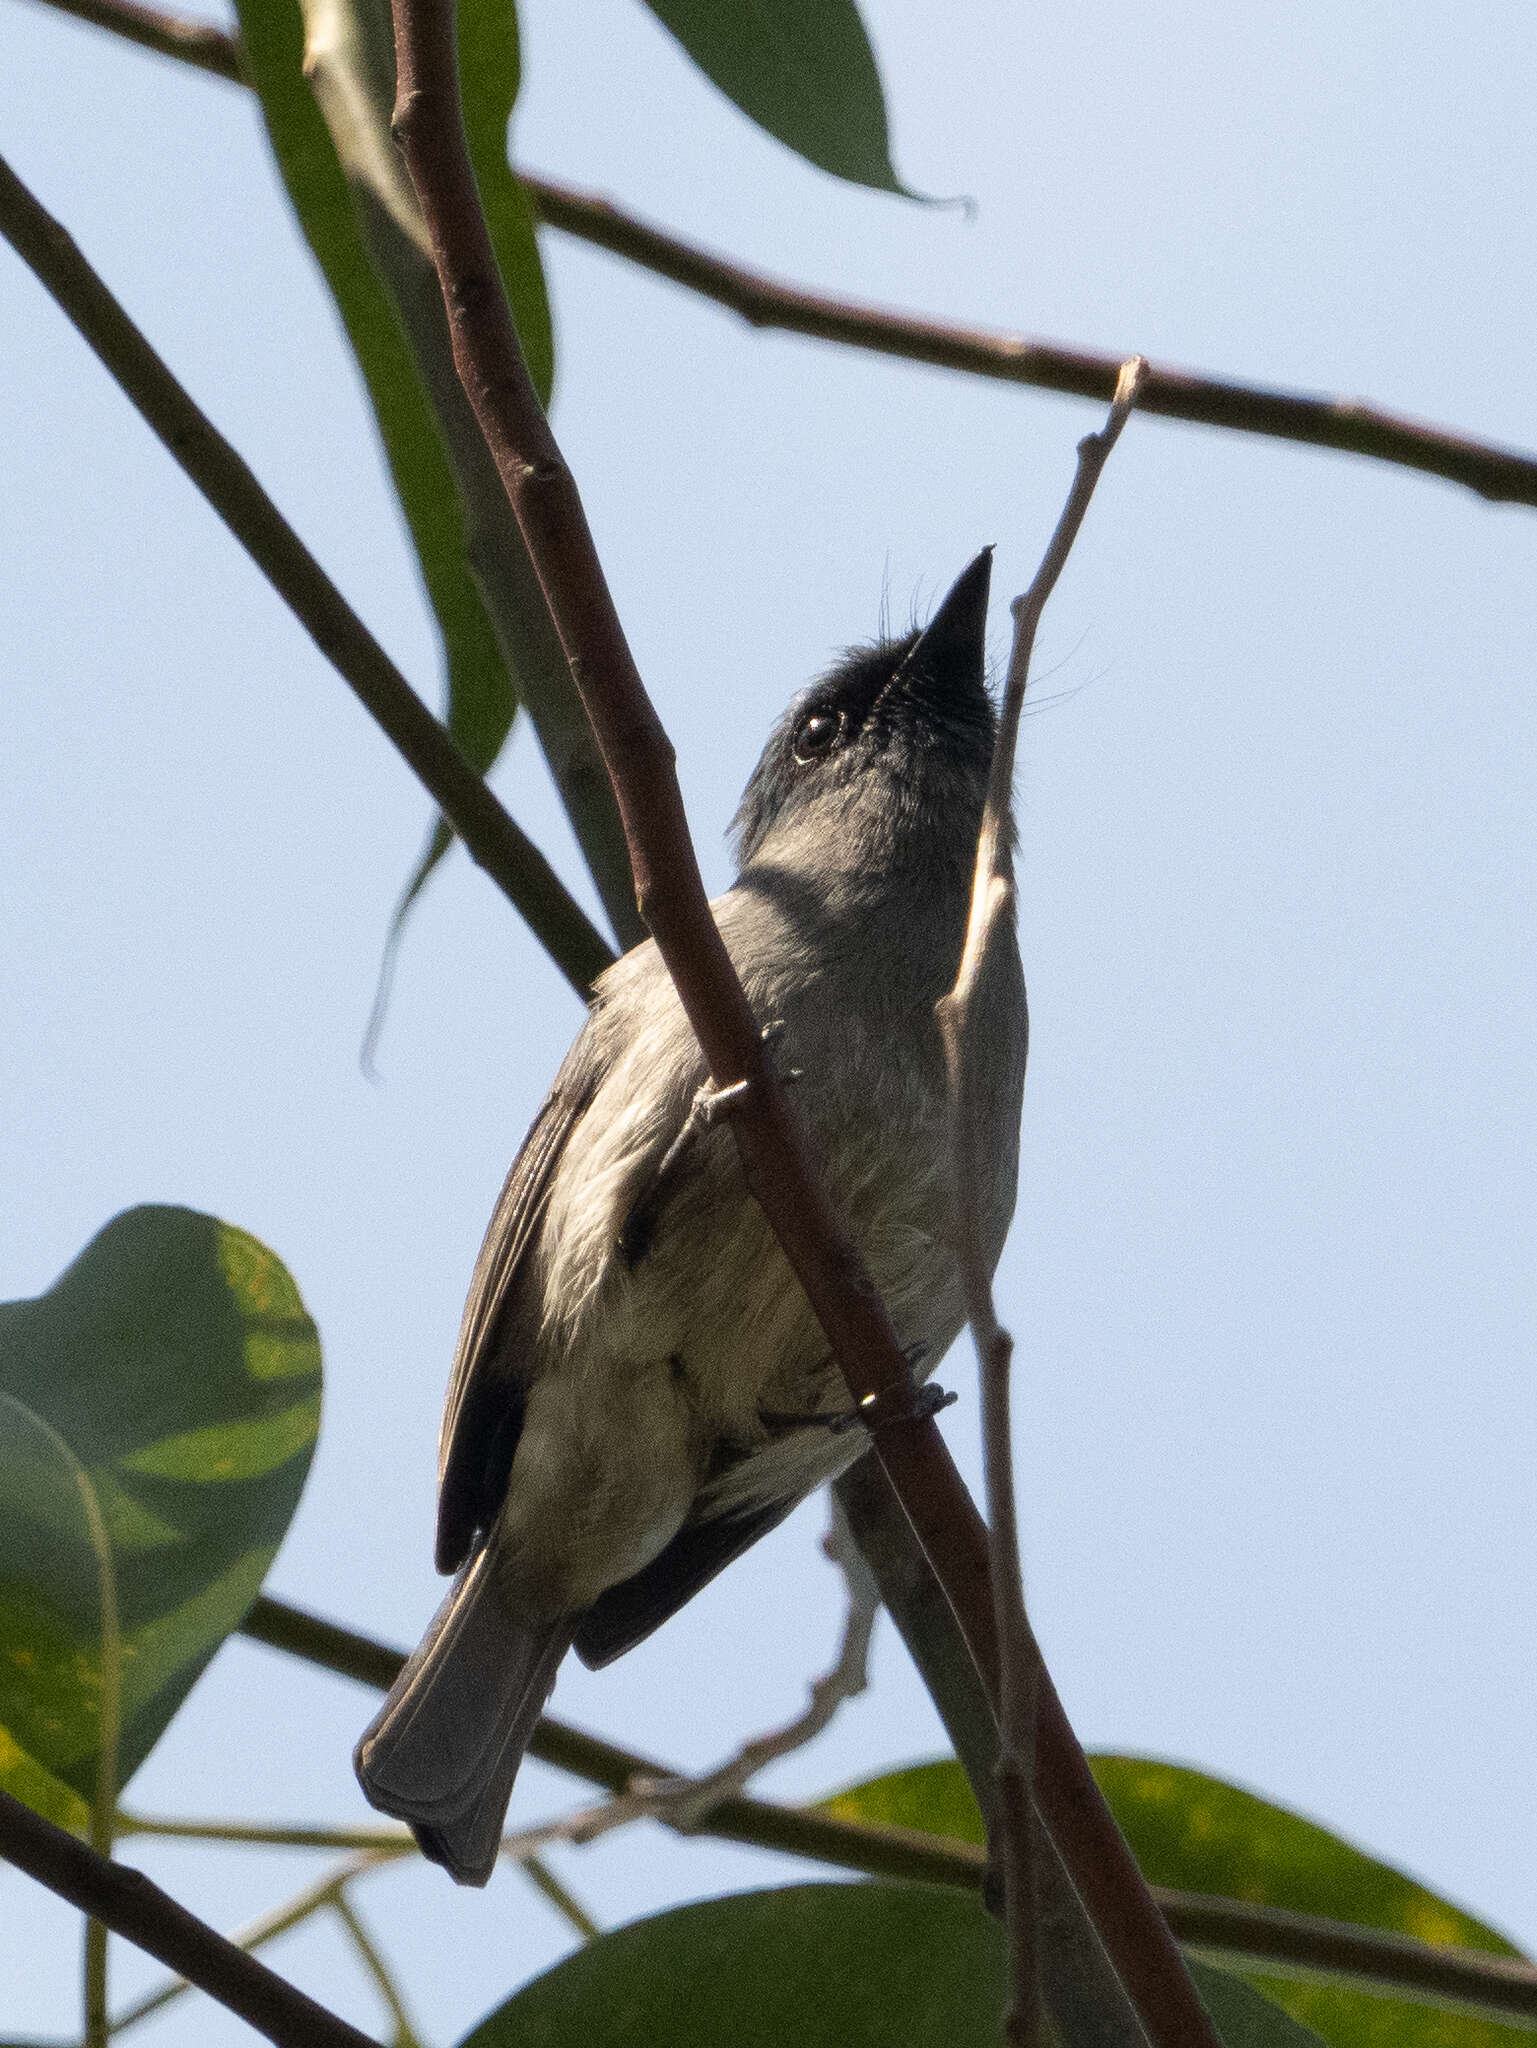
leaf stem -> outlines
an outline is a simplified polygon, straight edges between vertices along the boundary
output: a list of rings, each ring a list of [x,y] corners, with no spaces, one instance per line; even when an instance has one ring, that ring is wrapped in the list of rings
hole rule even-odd
[[[529,1854],[519,1859],[519,1866],[532,1884],[561,1915],[582,1939],[589,1942],[598,1938],[602,1930],[577,1899],[555,1876],[543,1859],[536,1854]]]
[[[338,1889],[331,1903],[351,1939],[360,1959],[374,1982],[394,2023],[394,2048],[420,2048],[419,2039],[404,2003],[402,1995],[384,1958],[343,1888]]]

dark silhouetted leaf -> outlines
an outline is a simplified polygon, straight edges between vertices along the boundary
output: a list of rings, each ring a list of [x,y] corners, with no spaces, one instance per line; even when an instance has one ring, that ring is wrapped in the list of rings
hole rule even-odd
[[[977,1902],[946,1889],[862,1882],[850,1885],[812,1884],[727,1897],[667,1912],[601,1937],[519,1992],[471,2033],[464,2048],[725,2048],[997,2048],[1008,1973],[1003,1933]],[[1318,2048],[1318,2042],[1242,1983],[1217,1970],[1202,1970],[1199,1984],[1229,2048]]]
[[[646,4],[712,81],[749,118],[812,164],[852,182],[910,196],[891,165],[885,104],[875,57],[854,0],[646,0]]]

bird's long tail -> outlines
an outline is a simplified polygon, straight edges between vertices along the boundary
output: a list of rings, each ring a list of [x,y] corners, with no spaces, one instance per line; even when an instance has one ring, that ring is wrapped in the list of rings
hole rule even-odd
[[[353,1760],[360,1784],[373,1806],[409,1822],[425,1855],[443,1865],[460,1884],[484,1885],[493,1870],[515,1775],[571,1639],[576,1617],[520,1627],[500,1599],[485,1547],[447,1594],[426,1636],[403,1668],[381,1709],[358,1743]]]

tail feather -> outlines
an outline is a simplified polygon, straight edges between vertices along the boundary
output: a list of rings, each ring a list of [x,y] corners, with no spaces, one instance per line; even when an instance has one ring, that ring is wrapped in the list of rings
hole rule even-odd
[[[491,1873],[516,1772],[573,1635],[574,1617],[522,1627],[508,1613],[498,1594],[487,1551],[483,1549],[450,1590],[424,1639],[405,1666],[354,1753],[355,1772],[373,1806],[410,1822],[424,1851],[462,1883],[484,1885]]]

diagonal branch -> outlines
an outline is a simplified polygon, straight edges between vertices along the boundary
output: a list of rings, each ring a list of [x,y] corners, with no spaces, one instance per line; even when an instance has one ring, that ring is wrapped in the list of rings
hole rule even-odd
[[[240,84],[248,84],[239,39],[216,26],[131,0],[48,0],[57,10],[110,32],[137,45]]]
[[[536,398],[504,294],[468,156],[460,104],[453,0],[394,0],[398,87],[394,127],[423,213],[449,316],[456,365],[511,501],[614,785],[629,845],[638,904],[670,972],[716,1089],[733,1091],[741,1104],[731,1120],[747,1180],[804,1290],[856,1403],[881,1400],[899,1418],[876,1434],[874,1452],[907,1512],[996,1701],[996,1652],[986,1550],[970,1500],[933,1421],[912,1415],[909,1372],[887,1312],[813,1170],[748,1001],[711,915],[687,828],[672,749],[635,667],[601,569],[576,486]],[[1193,1986],[1125,1846],[1095,1877],[1115,1901],[1106,1945],[1158,2048],[1191,2048],[1215,2038]],[[1071,1867],[1079,1859],[1058,1838]]]
[[[583,996],[613,954],[535,844],[522,832],[288,524],[245,462],[184,390],[64,230],[0,158],[0,227],[178,463],[208,500],[436,800],[476,861],[517,908],[571,983]]]
[[[732,262],[643,221],[601,197],[522,170],[519,174],[543,223],[622,257],[731,310],[755,328],[793,332],[906,360],[1105,403],[1112,403],[1122,358],[1113,354],[891,310],[794,285]],[[1389,412],[1361,400],[1257,387],[1169,365],[1149,365],[1137,409],[1187,423],[1306,444],[1383,461],[1461,484],[1487,500],[1537,506],[1537,457]]]
[[[167,1965],[236,2014],[280,2048],[377,2048],[365,2035],[311,1999],[179,1905],[138,1870],[109,1861],[8,1794],[0,1790],[0,1855],[42,1884]]]

